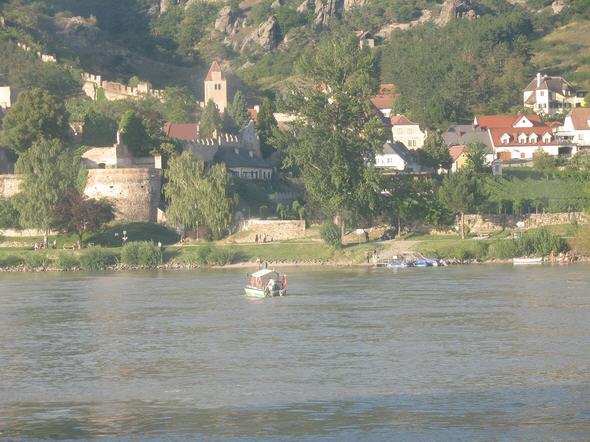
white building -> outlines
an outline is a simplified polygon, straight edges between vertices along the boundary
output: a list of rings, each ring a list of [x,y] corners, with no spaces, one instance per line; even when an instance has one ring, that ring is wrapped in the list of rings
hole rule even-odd
[[[397,170],[399,171],[414,172],[418,171],[418,167],[412,154],[401,142],[391,142],[389,141],[383,144],[383,151],[375,156],[375,166],[380,168]]]
[[[403,115],[398,114],[391,117],[390,119],[392,130],[392,141],[402,143],[410,150],[422,148],[424,145],[427,133],[421,130],[418,124],[411,121]]]
[[[575,108],[566,117],[563,125],[558,128],[555,134],[562,139],[575,144],[580,148],[586,149],[590,148],[590,108]]]
[[[542,113],[551,116],[561,113],[567,112],[574,108],[581,107],[587,91],[582,89],[577,88],[560,76],[549,76],[538,74],[528,85],[525,89],[523,95],[524,106],[529,108],[538,113]]]

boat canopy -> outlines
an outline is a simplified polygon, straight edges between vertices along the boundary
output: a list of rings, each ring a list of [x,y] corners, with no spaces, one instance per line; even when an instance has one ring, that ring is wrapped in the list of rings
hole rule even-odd
[[[262,269],[258,271],[251,274],[251,276],[258,278],[259,277],[263,277],[272,273],[277,274],[277,272],[273,270],[267,269]]]

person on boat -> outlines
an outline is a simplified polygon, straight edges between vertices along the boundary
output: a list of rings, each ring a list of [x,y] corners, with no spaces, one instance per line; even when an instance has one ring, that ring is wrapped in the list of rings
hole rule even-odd
[[[283,274],[282,277],[281,281],[282,287],[283,289],[287,287],[287,281],[286,274]]]

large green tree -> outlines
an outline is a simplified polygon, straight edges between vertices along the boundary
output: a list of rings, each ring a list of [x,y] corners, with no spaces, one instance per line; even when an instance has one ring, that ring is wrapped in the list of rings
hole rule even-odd
[[[475,142],[467,144],[466,155],[466,160],[465,167],[473,172],[477,173],[481,173],[485,171],[486,155],[486,145],[481,142]]]
[[[187,87],[166,87],[163,93],[164,104],[162,108],[163,112],[163,115],[168,122],[175,123],[190,123],[195,121],[196,115],[196,100],[190,93]]]
[[[214,102],[210,99],[206,104],[203,110],[200,121],[199,126],[199,136],[202,138],[211,138],[219,134],[223,126],[223,122],[218,109]]]
[[[276,119],[274,118],[273,107],[272,103],[268,97],[264,97],[260,106],[256,121],[256,127],[257,133],[260,139],[262,153],[265,158],[269,157],[274,152],[274,148],[269,142],[273,134],[273,132],[277,127]]]
[[[143,118],[137,113],[133,111],[128,111],[123,114],[119,123],[119,129],[121,136],[121,140],[135,156],[147,155],[150,151],[153,143]]]
[[[423,147],[417,151],[418,157],[418,161],[423,165],[434,168],[436,170],[443,169],[448,170],[452,164],[452,159],[445,142],[441,135],[437,132],[431,132],[428,136]]]
[[[232,194],[230,178],[224,165],[215,165],[207,171],[203,162],[195,160],[189,152],[185,152],[180,155],[175,156],[169,160],[168,168],[165,173],[168,182],[164,186],[164,194],[168,205],[167,216],[170,221],[185,228],[196,228],[200,225],[205,225],[209,227],[216,238],[220,238],[231,225],[237,198]]]
[[[20,191],[14,199],[14,204],[20,215],[21,226],[40,229],[45,232],[45,240],[50,229],[54,224],[57,218],[57,208],[66,196],[75,191],[80,171],[79,161],[62,141],[55,139],[46,139],[42,138],[35,141],[31,148],[21,155],[16,164],[16,172],[22,175],[22,181],[20,185]]]
[[[464,217],[465,213],[476,209],[477,205],[484,199],[483,188],[482,184],[478,178],[478,176],[471,171],[466,169],[462,169],[445,177],[442,185],[439,191],[440,198],[443,203],[451,212],[460,216],[460,228],[461,238],[465,239]]]
[[[2,140],[4,144],[18,154],[22,154],[29,149],[34,142],[42,138],[52,138],[65,140],[67,136],[68,117],[63,103],[42,89],[34,89],[29,92],[24,92],[20,94],[14,106],[10,108],[3,120]]]
[[[285,102],[287,111],[299,117],[288,130],[278,131],[273,139],[274,144],[282,150],[286,167],[295,167],[302,175],[308,197],[326,216],[343,215],[349,212],[368,213],[367,200],[362,194],[369,189],[377,187],[373,181],[379,176],[373,173],[369,164],[374,163],[375,153],[381,149],[385,136],[383,125],[372,110],[369,100],[376,90],[377,84],[372,75],[375,68],[375,57],[367,50],[360,50],[354,38],[330,38],[322,42],[312,56],[301,60],[300,67],[302,76],[311,82],[308,86],[292,90]]]
[[[234,123],[237,130],[238,131],[244,128],[250,119],[246,100],[242,92],[238,90],[234,96],[233,99],[228,108],[228,113]]]

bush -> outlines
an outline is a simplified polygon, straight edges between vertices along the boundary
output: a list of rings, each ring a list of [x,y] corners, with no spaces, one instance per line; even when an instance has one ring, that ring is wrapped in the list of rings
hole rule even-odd
[[[226,247],[219,247],[217,248],[212,248],[206,259],[209,265],[225,265],[232,264],[236,260],[237,256],[236,251],[230,248]]]
[[[46,269],[49,264],[49,260],[46,255],[42,254],[34,253],[26,256],[24,260],[26,267],[32,270],[34,269],[41,268]]]
[[[13,204],[11,199],[0,198],[0,228],[19,228],[19,213]]]
[[[84,270],[89,271],[93,271],[102,270],[109,265],[113,265],[117,263],[117,259],[114,254],[100,248],[91,248],[84,254],[80,258],[80,267]]]
[[[80,267],[80,263],[79,259],[75,256],[66,252],[64,252],[59,255],[56,263],[58,267],[64,270],[68,271],[76,269]]]
[[[507,259],[524,256],[546,256],[552,253],[556,253],[564,252],[569,248],[563,239],[544,228],[540,228],[525,233],[523,236],[513,240],[501,240],[491,244],[489,251],[489,257],[500,259]]]
[[[21,265],[25,263],[22,257],[14,255],[8,255],[0,259],[0,267],[8,268],[9,267],[16,267]]]
[[[330,221],[326,221],[321,225],[320,230],[320,236],[323,241],[329,245],[337,248],[342,246],[341,236],[341,232],[340,228]]]
[[[510,259],[519,255],[517,242],[514,240],[507,239],[505,240],[499,240],[494,242],[490,245],[488,254],[489,258],[502,259]]]
[[[121,257],[123,263],[133,265],[140,265],[155,266],[162,263],[162,255],[159,247],[148,241],[142,241],[140,242],[132,242],[125,245],[122,250]]]

